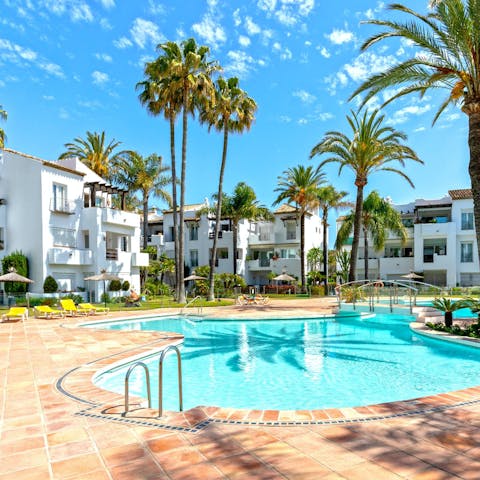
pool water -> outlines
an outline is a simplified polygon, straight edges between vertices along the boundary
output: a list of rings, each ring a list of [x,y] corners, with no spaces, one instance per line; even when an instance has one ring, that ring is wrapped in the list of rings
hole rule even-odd
[[[249,321],[206,321],[196,322],[179,318],[111,323],[107,328],[175,331],[186,335],[182,348],[184,403],[185,410],[200,405],[253,409],[309,409],[356,406],[407,399],[479,385],[480,350],[420,336],[409,329],[410,316],[379,314],[370,319],[357,316],[320,319]],[[164,409],[178,410],[176,355],[167,355],[164,366]],[[94,382],[103,388],[122,393],[127,365],[102,374]],[[130,378],[131,392],[146,397],[144,376],[141,369],[136,369]],[[158,354],[155,358],[144,360],[150,367],[154,405],[158,384]]]

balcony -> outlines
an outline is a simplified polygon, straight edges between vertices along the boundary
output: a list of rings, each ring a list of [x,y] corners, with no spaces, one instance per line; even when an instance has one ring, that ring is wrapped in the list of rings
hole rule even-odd
[[[132,264],[131,262],[132,267],[148,267],[149,265],[149,257],[148,253],[144,253],[136,252],[132,254]]]
[[[407,273],[414,270],[414,259],[413,255],[408,257],[383,257],[379,259],[379,273],[381,277],[387,274],[390,274],[394,272],[402,272]]]
[[[300,235],[295,232],[289,232],[285,231],[283,232],[279,232],[275,234],[275,243],[280,244],[299,244],[300,240]]]
[[[55,247],[49,249],[47,255],[47,259],[49,264],[66,265],[89,265],[93,264],[93,255],[92,250],[87,249],[81,250],[82,249],[68,248]]]
[[[250,234],[248,238],[248,241],[250,245],[264,244],[272,244],[274,238],[273,231],[268,231],[266,232],[262,232],[259,234]]]
[[[449,264],[451,264],[451,260],[449,261],[448,255],[444,254],[440,255],[436,253],[434,254],[424,254],[423,259],[423,269],[426,270],[440,270],[438,269],[444,270],[449,268]]]
[[[140,218],[138,214],[131,212],[109,208],[102,208],[102,222],[106,224],[119,225],[136,228],[140,225]]]
[[[151,235],[148,241],[148,244],[151,245],[159,247],[159,246],[163,246],[165,245],[164,236],[163,234],[158,234],[156,235]]]
[[[449,233],[454,234],[455,232],[455,223],[451,222],[445,223],[433,223],[415,224],[414,231],[414,238],[423,237],[437,237],[439,236],[446,237]]]
[[[269,259],[258,259],[254,260],[247,260],[246,263],[248,270],[253,271],[269,271],[272,269],[271,266],[272,261]]]

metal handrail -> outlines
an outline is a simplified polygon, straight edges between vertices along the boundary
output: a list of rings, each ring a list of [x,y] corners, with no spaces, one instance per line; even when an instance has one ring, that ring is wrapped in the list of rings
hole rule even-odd
[[[148,408],[151,408],[151,398],[150,379],[149,370],[146,364],[142,362],[138,361],[129,367],[125,377],[125,413],[128,413],[129,409],[129,378],[132,372],[136,367],[140,366],[144,369],[146,376],[147,386]]]
[[[183,314],[185,309],[186,309],[191,305],[197,300],[202,298],[202,297],[198,295],[184,305],[180,311],[179,314]],[[200,315],[203,311],[201,306],[198,306],[197,309],[197,314],[199,314]]]
[[[177,354],[178,381],[179,395],[179,411],[183,411],[182,377],[181,355],[179,350],[177,346],[173,345],[170,345],[163,350],[159,359],[159,385],[158,390],[159,408],[159,412],[158,417],[163,417],[163,362],[166,355],[170,350],[175,350]]]

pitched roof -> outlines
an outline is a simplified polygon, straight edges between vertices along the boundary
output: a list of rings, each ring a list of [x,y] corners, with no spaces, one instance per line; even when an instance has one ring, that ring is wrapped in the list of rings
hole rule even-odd
[[[282,204],[277,210],[275,210],[274,214],[294,213],[298,212],[296,211],[298,210],[294,207],[290,205],[286,204]]]
[[[449,190],[448,192],[452,200],[470,199],[474,198],[473,197],[471,189],[458,189],[454,190]]]

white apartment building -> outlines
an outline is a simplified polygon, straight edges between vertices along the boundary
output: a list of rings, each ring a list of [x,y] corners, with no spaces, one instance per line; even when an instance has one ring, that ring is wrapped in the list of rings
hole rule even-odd
[[[29,277],[36,282],[29,287],[29,292],[43,293],[43,283],[48,274],[55,278],[61,291],[76,291],[83,288],[94,293],[94,299],[98,301],[103,290],[103,282],[87,282],[83,278],[99,273],[103,269],[127,281],[139,292],[140,284],[140,266],[148,266],[148,254],[140,253],[140,218],[138,214],[113,207],[114,196],[118,197],[118,205],[123,205],[125,191],[111,186],[76,158],[71,158],[60,161],[51,162],[11,150],[0,150],[0,259],[14,251],[21,250],[29,260]]]
[[[407,240],[403,245],[398,237],[390,234],[382,251],[375,251],[370,246],[368,264],[370,279],[398,279],[412,271],[423,275],[424,282],[447,287],[480,285],[480,271],[474,223],[472,194],[470,189],[449,190],[447,196],[440,199],[428,200],[418,199],[409,204],[395,206],[401,213],[404,224],[407,228]],[[361,236],[357,264],[356,279],[364,279],[364,260],[365,254],[363,246],[364,240]],[[337,232],[341,222],[341,216],[337,221]],[[352,249],[349,245],[345,249]]]
[[[300,278],[300,221],[295,208],[287,204],[280,206],[274,213],[274,222],[250,222],[244,219],[238,224],[236,273],[243,276],[249,285],[265,285],[270,282],[269,277],[272,272],[277,275],[283,272]],[[198,212],[209,205],[207,198],[204,203],[185,206],[185,264],[192,272],[197,266],[209,265],[213,242],[215,221],[207,215],[198,216]],[[159,253],[164,252],[173,259],[174,253],[173,211],[165,211],[162,216],[158,211],[152,211],[149,216],[149,244],[157,246]],[[216,273],[234,273],[233,245],[233,231],[232,222],[228,219],[222,219],[217,244]],[[322,223],[317,214],[308,213],[305,220],[305,252],[314,247],[321,247],[322,235]]]

